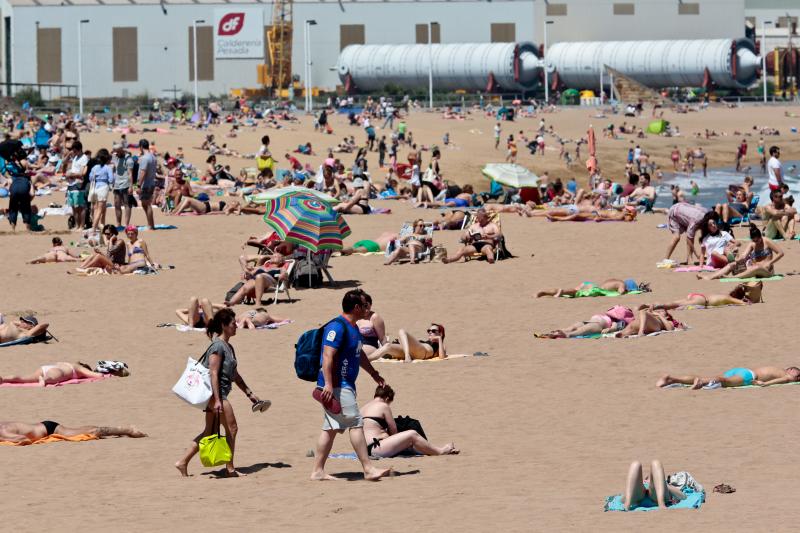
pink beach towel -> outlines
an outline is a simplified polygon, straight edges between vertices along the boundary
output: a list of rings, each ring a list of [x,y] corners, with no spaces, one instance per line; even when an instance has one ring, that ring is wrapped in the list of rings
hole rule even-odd
[[[701,266],[690,266],[678,267],[673,269],[674,272],[712,272],[718,270],[710,266],[705,265]]]

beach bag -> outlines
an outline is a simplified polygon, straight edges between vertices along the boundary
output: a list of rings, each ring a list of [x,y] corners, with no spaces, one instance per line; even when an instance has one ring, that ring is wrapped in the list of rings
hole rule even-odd
[[[403,431],[412,430],[416,431],[420,436],[427,440],[427,437],[421,425],[420,421],[409,416],[399,416],[395,417],[395,421],[397,428],[397,432],[399,433]]]
[[[341,317],[337,317],[319,328],[306,331],[299,337],[295,346],[295,359],[294,366],[298,378],[307,381],[316,382],[321,368],[320,362],[322,350],[324,329],[332,322],[339,321],[344,326],[345,336],[342,343],[347,342],[347,329],[346,325]]]
[[[267,168],[274,169],[275,163],[272,157],[265,157],[257,156],[256,159],[257,168],[259,172],[264,170]]]
[[[220,435],[220,420],[219,413],[215,413],[215,419],[216,433],[202,438],[199,442],[199,454],[201,462],[205,467],[212,467],[222,465],[228,463],[232,460],[232,452],[225,436]]]
[[[204,409],[212,395],[212,391],[210,373],[209,369],[202,365],[201,362],[205,356],[196,361],[189,356],[186,367],[182,375],[172,389],[175,394],[189,404],[200,409]]]

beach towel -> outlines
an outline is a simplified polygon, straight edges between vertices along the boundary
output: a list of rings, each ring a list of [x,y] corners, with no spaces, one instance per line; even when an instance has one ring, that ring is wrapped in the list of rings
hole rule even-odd
[[[616,291],[603,289],[599,287],[593,287],[591,288],[578,290],[574,296],[564,294],[560,297],[567,298],[596,297],[617,297],[623,295]],[[638,290],[628,290],[624,295],[629,295],[642,294],[644,291]]]
[[[14,442],[0,441],[0,445],[15,446],[23,446],[31,444],[43,444],[57,442],[80,442],[94,440],[99,440],[99,437],[88,434],[82,434],[69,437],[55,434],[53,434],[42,438],[27,444],[18,443]]]
[[[169,230],[178,229],[178,227],[174,225],[168,224],[155,224],[155,230]],[[147,226],[137,226],[138,231],[147,231],[151,229]],[[118,226],[117,229],[121,232],[125,230],[125,226]]]
[[[2,343],[0,343],[0,347],[7,347],[12,346],[32,344],[42,342],[46,342],[52,338],[48,333],[43,334],[35,337],[23,337],[19,339]]]
[[[616,332],[612,333],[602,334],[598,333],[573,337],[561,337],[553,338],[546,335],[546,334],[534,332],[534,337],[541,339],[561,340],[565,339],[569,340],[574,339],[589,339],[612,338],[616,339]],[[688,325],[686,328],[675,329],[667,331],[661,331],[643,335],[649,337],[657,336],[662,334],[682,332],[691,329]],[[638,338],[638,335],[628,336],[623,338],[626,339]]]
[[[371,208],[371,210],[369,214],[373,215],[380,214],[391,214],[392,212],[390,208]]]
[[[700,266],[694,265],[692,266],[687,266],[677,267],[673,269],[673,272],[712,272],[718,270],[715,268],[710,266],[704,265]]]
[[[106,375],[99,377],[93,377],[72,379],[52,384],[46,384],[45,387],[57,387],[70,384],[78,384],[104,380],[113,377],[110,375]],[[40,387],[38,382],[32,383],[9,383],[5,382],[0,384],[0,387]]]
[[[675,504],[668,506],[668,510],[673,509],[699,509],[705,501],[705,492],[694,492],[687,488],[686,498]],[[607,497],[604,504],[604,511],[624,511],[624,506],[622,502],[622,493],[616,495]],[[650,511],[659,509],[657,504],[648,498],[644,498],[638,505],[630,511]]]
[[[446,358],[437,357],[421,360],[412,360],[411,363],[421,363],[434,362],[445,361],[451,359],[461,358],[468,357],[472,357],[478,355],[477,354],[448,354]],[[404,360],[398,359],[381,358],[376,360],[372,361],[372,363],[404,363]]]
[[[167,323],[157,324],[157,327],[172,327],[181,332],[206,332],[206,328],[195,328],[185,324]],[[290,324],[294,322],[293,320],[287,320],[257,327],[256,330],[267,330],[276,329],[284,325]]]
[[[733,387],[718,387],[720,386],[710,387],[704,386],[701,390],[719,390],[723,389],[728,390],[760,388],[758,389],[785,386],[800,385],[800,382],[790,382],[792,383],[787,383],[771,385],[767,387],[763,387],[756,385],[745,385]],[[669,389],[686,389],[692,387],[690,385],[679,383],[673,383],[660,388]]]
[[[783,279],[783,275],[775,275],[770,277],[764,278],[758,278],[754,277],[748,278],[720,278],[719,281],[724,282],[730,282],[745,283],[749,282],[770,281],[780,280]]]

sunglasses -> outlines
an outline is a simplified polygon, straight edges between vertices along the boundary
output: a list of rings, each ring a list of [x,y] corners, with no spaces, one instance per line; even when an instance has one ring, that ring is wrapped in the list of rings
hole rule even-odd
[[[427,333],[432,334],[438,334],[439,332],[439,330],[435,328],[431,328],[427,330]]]

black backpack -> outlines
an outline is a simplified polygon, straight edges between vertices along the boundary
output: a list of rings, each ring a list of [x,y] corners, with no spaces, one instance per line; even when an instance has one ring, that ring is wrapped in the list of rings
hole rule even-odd
[[[343,342],[347,342],[347,325],[341,317],[336,317],[318,329],[314,329],[306,331],[299,337],[295,346],[295,359],[294,366],[298,378],[307,381],[316,382],[318,378],[321,366],[320,362],[323,343],[323,337],[325,328],[332,322],[337,321],[341,323],[344,327],[344,337]]]

